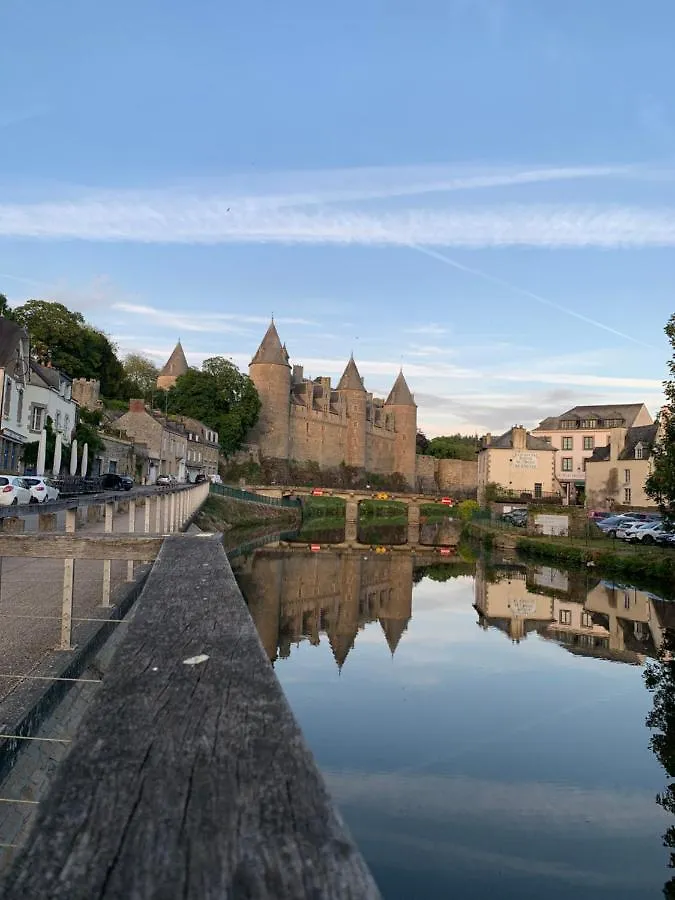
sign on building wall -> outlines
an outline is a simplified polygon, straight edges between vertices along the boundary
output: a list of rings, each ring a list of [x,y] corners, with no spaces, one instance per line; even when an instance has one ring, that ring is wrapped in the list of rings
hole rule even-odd
[[[557,515],[537,514],[534,520],[536,529],[546,535],[556,535],[567,536],[569,529],[569,518],[565,515]]]
[[[520,452],[522,453],[516,453],[512,458],[511,463],[514,468],[525,469],[537,469],[537,455],[533,453]]]

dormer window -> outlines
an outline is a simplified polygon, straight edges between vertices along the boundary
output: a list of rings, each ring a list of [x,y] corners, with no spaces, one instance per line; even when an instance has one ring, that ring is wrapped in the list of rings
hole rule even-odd
[[[560,426],[563,430],[567,430],[572,429],[577,427],[577,422],[574,420],[561,420]]]
[[[642,460],[643,458],[643,451],[644,449],[642,444],[638,443],[635,448],[635,459],[638,460]]]
[[[597,427],[597,419],[593,418],[588,418],[586,419],[582,419],[581,423],[581,427],[585,429],[591,429]]]

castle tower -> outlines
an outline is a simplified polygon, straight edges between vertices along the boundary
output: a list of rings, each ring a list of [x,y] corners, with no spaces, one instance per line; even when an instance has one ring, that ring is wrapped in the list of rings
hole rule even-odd
[[[179,339],[169,359],[161,371],[157,379],[157,388],[167,390],[175,384],[178,377],[186,373],[189,368],[180,340]]]
[[[345,444],[345,464],[361,469],[366,469],[366,410],[367,394],[352,355],[336,388],[344,396],[347,420],[347,434]]]
[[[273,320],[249,366],[249,375],[257,390],[261,401],[260,415],[256,425],[248,437],[248,441],[258,443],[262,457],[287,460],[289,455],[291,371],[288,360],[288,355],[281,343]]]
[[[394,414],[396,436],[394,450],[394,469],[402,474],[410,486],[415,487],[416,466],[417,407],[401,370],[385,403],[385,408]]]

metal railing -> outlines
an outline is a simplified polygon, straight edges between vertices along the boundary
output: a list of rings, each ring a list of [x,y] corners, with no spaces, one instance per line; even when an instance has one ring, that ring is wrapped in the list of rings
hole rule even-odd
[[[292,508],[298,509],[301,505],[301,498],[279,497],[281,498],[272,497],[237,488],[222,484],[212,483],[210,486],[210,493],[221,496],[229,497],[236,500],[255,503],[261,503],[265,505]]]

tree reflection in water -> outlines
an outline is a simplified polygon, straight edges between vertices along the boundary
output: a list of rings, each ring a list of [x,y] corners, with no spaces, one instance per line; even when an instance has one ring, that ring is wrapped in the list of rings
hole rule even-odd
[[[664,639],[658,660],[647,664],[645,672],[645,682],[654,699],[653,708],[647,718],[646,723],[649,728],[655,731],[650,740],[650,746],[670,779],[675,779],[675,630],[669,628],[664,631]],[[665,810],[675,815],[675,781],[671,780],[663,793],[657,794],[656,800]],[[664,846],[670,849],[669,868],[675,869],[675,824],[663,836]],[[664,896],[675,899],[675,875],[664,884]]]

